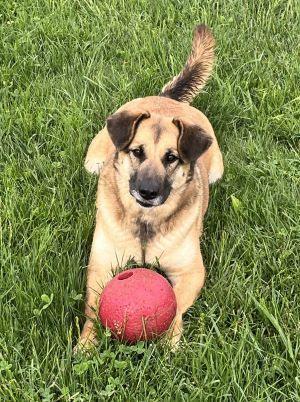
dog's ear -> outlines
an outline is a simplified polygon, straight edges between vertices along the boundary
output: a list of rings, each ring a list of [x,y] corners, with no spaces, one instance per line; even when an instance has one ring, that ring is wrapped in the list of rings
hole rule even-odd
[[[186,163],[195,162],[199,157],[202,154],[209,148],[212,143],[213,139],[199,126],[182,120],[178,118],[173,118],[173,123],[177,126],[179,130],[178,145],[178,152],[181,159]]]
[[[136,110],[138,111],[124,111],[118,112],[114,114],[107,119],[107,129],[111,139],[113,143],[118,151],[124,150],[131,142],[133,140],[137,127],[141,120],[150,117],[150,112],[145,111]]]

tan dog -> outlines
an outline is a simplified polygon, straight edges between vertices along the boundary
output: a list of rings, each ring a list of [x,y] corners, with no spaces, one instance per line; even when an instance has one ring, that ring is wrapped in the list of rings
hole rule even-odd
[[[81,334],[80,346],[88,346],[96,342],[94,320],[97,316],[99,295],[104,285],[112,278],[112,269],[132,258],[141,266],[159,261],[160,268],[164,271],[173,286],[177,301],[177,313],[171,343],[176,346],[182,332],[182,315],[192,304],[199,294],[205,279],[205,271],[199,245],[204,216],[208,203],[208,184],[218,180],[223,175],[223,160],[212,127],[207,118],[199,111],[188,104],[204,85],[212,70],[214,38],[206,26],[200,25],[195,30],[191,54],[182,72],[163,88],[161,95],[137,99],[127,103],[108,119],[105,127],[93,140],[86,155],[85,167],[89,172],[100,173],[97,198],[97,212],[96,225],[88,269],[86,305],[85,312],[87,319]]]

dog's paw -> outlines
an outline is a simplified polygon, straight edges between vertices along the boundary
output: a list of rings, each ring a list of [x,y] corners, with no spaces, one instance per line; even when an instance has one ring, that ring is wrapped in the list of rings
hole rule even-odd
[[[96,331],[93,321],[89,320],[87,320],[83,328],[77,344],[73,349],[73,353],[75,354],[81,352],[85,353],[87,352],[91,352],[98,344],[97,334]]]
[[[87,171],[88,172],[92,174],[99,175],[100,175],[102,169],[104,165],[104,162],[102,161],[96,160],[90,159],[92,160],[86,160],[84,166]]]
[[[92,338],[81,338],[75,347],[73,349],[73,354],[75,355],[81,353],[88,354],[93,352],[96,348],[98,344],[97,340],[96,338],[90,339]]]
[[[183,330],[181,318],[177,319],[178,320],[175,319],[168,330],[163,336],[161,339],[161,343],[167,347],[169,351],[174,352],[176,352],[180,347],[182,343],[181,339]]]
[[[179,333],[177,334],[172,336],[169,340],[169,345],[171,352],[176,353],[180,347],[182,343],[181,337],[181,333]]]
[[[182,316],[181,314],[177,314],[175,318],[166,335],[166,340],[171,352],[176,352],[180,347],[182,343],[181,338],[182,340],[183,329]]]

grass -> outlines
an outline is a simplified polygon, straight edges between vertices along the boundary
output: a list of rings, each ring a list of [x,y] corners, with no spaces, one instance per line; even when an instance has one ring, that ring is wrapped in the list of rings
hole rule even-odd
[[[207,1],[90,1],[1,0],[0,5],[0,139],[1,251],[0,286],[0,401],[7,401],[218,401],[300,401],[299,351],[300,347],[299,278],[299,169],[299,33],[299,5],[296,0],[243,2],[239,0],[213,2]],[[94,225],[96,180],[84,172],[83,161],[88,144],[104,123],[106,117],[126,101],[137,97],[157,94],[168,79],[180,70],[189,51],[193,27],[201,21],[212,27],[217,41],[217,59],[213,77],[204,91],[193,103],[211,119],[225,157],[226,172],[223,180],[212,188],[210,206],[206,219],[202,250],[208,273],[206,284],[201,297],[185,316],[185,344],[177,354],[170,354],[157,344],[125,346],[113,341],[105,331],[101,331],[99,351],[89,356],[72,356],[72,350],[83,322],[83,304],[86,268]]]

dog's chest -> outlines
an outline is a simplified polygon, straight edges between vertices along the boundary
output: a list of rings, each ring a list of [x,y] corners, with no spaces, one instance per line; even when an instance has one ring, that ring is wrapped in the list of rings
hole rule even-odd
[[[138,219],[134,228],[133,233],[134,237],[140,242],[142,246],[144,246],[155,237],[156,233],[156,232],[152,224],[149,223]]]
[[[146,221],[140,220],[142,219],[137,219],[137,220],[133,228],[132,233],[136,241],[139,245],[140,252],[140,256],[135,256],[139,258],[141,263],[144,264],[147,262],[146,257],[147,248],[150,242],[154,239],[156,235],[156,231],[153,226],[153,225]]]
[[[143,264],[147,263],[150,264],[159,262],[162,255],[166,256],[173,247],[177,242],[178,232],[174,233],[166,233],[163,235],[159,227],[156,227],[150,223],[141,220],[137,220],[134,232],[133,233],[135,240],[138,245],[139,253],[135,256],[137,262]]]

